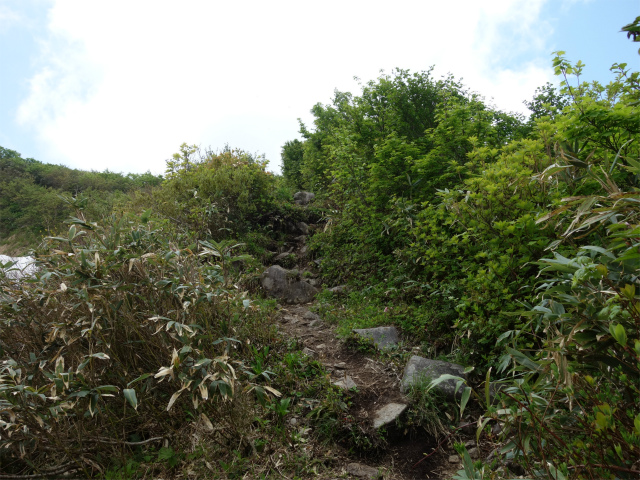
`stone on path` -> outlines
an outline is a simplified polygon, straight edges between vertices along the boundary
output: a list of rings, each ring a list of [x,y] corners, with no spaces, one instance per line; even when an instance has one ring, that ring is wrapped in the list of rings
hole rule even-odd
[[[310,203],[315,198],[315,194],[311,192],[303,191],[299,191],[301,192],[296,192],[293,197],[294,198],[294,202],[298,205],[306,205]]]
[[[398,333],[396,327],[375,327],[377,328],[361,329],[352,329],[356,334],[365,339],[373,340],[374,344],[380,349],[396,345],[398,341]]]
[[[376,430],[381,427],[392,423],[396,421],[399,416],[404,412],[407,407],[407,404],[391,403],[384,406],[375,412],[373,421],[373,425]]]
[[[287,259],[290,255],[294,255],[294,256],[296,255],[291,252],[293,251],[288,251],[279,254],[275,257],[273,261],[275,262],[279,262],[285,259]]]
[[[303,317],[304,319],[313,321],[314,320],[320,320],[320,316],[310,311],[308,311],[304,313]]]
[[[306,223],[302,222],[298,222],[296,225],[297,229],[304,235],[308,235],[309,233],[309,227]]]
[[[334,385],[344,390],[348,390],[353,388],[357,388],[357,385],[350,376],[346,376],[342,379],[331,383]]]
[[[317,356],[317,352],[307,347],[305,347],[302,351],[303,354],[309,357],[314,358]]]
[[[357,463],[351,463],[347,465],[346,469],[348,473],[357,477],[368,479],[377,479],[382,478],[382,474],[380,473],[378,469],[361,464]]]
[[[455,375],[459,377],[466,378],[463,366],[442,361],[428,359],[414,355],[410,359],[405,368],[401,386],[401,392],[406,392],[410,386],[426,378],[430,380],[434,380],[445,374]],[[455,397],[456,380],[446,380],[438,384],[435,388],[451,399]],[[456,395],[460,396],[462,392],[462,387]]]
[[[262,274],[261,281],[262,286],[269,295],[283,300],[290,304],[305,303],[311,302],[318,292],[317,289],[306,282],[297,280],[295,275],[282,267],[277,265],[272,265]]]

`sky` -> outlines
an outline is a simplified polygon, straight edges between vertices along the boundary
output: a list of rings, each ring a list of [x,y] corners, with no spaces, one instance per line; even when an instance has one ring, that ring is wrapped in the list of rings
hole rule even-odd
[[[422,0],[256,1],[180,0],[93,1],[79,0],[0,0],[0,145],[37,160],[87,170],[163,174],[166,161],[184,142],[219,151],[227,145],[267,157],[272,171],[280,172],[280,149],[285,142],[300,137],[298,119],[312,127],[311,107],[317,103],[329,104],[335,89],[359,93],[355,76],[365,82],[395,68],[423,71],[434,65],[436,78],[450,73],[502,110],[528,113],[522,102],[532,98],[536,88],[548,82],[557,83],[551,67],[552,51],[563,50],[569,60],[585,62],[584,79],[607,83],[612,77],[609,68],[615,62],[626,62],[636,72],[640,64],[639,48],[619,30],[640,15],[639,0],[462,0],[439,2]]]

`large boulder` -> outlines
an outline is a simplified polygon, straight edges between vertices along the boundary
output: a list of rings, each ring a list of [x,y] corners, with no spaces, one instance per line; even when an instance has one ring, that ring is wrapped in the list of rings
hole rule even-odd
[[[298,280],[298,274],[285,269],[277,265],[272,265],[262,274],[261,281],[262,286],[269,295],[283,300],[287,303],[294,304],[311,302],[319,290],[306,282]]]
[[[306,205],[310,203],[315,198],[315,194],[310,192],[304,191],[299,191],[301,192],[296,192],[294,195],[294,202],[298,205]]]
[[[443,361],[427,359],[419,356],[414,355],[410,359],[405,368],[400,390],[405,393],[412,385],[425,379],[434,380],[444,374],[448,374],[467,379],[463,366]],[[450,379],[441,382],[434,388],[453,400],[456,396],[460,396],[462,392],[462,387],[456,395],[455,391],[457,380]]]

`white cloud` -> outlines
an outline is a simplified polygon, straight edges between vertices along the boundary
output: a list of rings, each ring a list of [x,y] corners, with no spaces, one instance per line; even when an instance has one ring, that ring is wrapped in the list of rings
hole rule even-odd
[[[0,28],[6,29],[10,26],[20,23],[22,19],[21,15],[14,10],[10,9],[7,5],[0,5]]]
[[[436,63],[438,73],[452,72],[456,77],[464,77],[465,84],[495,101],[500,108],[523,111],[522,103],[550,76],[544,42],[550,31],[539,18],[542,1],[503,0],[492,2],[458,1],[447,6],[417,1],[396,1],[391,9],[388,1],[315,2],[283,1],[214,2],[196,1],[115,1],[104,3],[59,0],[50,11],[48,34],[38,72],[30,81],[30,96],[22,102],[17,119],[36,131],[50,157],[41,159],[87,169],[126,171],[163,171],[165,161],[183,141],[220,148],[226,143],[253,152],[265,152],[274,165],[279,162],[280,145],[298,135],[297,116],[310,123],[309,109],[317,102],[328,102],[334,89],[357,91],[353,76],[367,80],[377,77],[379,70],[397,67],[421,71]],[[517,65],[519,55],[533,60]]]

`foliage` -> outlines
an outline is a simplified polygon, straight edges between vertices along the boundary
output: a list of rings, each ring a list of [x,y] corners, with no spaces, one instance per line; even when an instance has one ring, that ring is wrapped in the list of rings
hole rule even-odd
[[[529,119],[531,124],[535,126],[535,121],[544,117],[548,117],[555,118],[555,116],[562,112],[563,108],[569,104],[568,99],[557,91],[555,87],[549,81],[544,85],[536,89],[534,98],[530,101],[523,102],[531,112]]]
[[[505,391],[507,407],[502,413],[513,426],[514,437],[510,445],[521,463],[530,473],[540,475],[539,469],[555,479],[575,475],[579,478],[635,478],[639,472],[635,466],[640,450],[640,409],[637,401],[640,396],[640,296],[638,292],[639,224],[640,212],[637,201],[639,191],[621,192],[609,176],[607,196],[585,197],[568,205],[575,218],[565,237],[607,222],[606,235],[601,245],[582,245],[568,258],[559,254],[540,262],[545,277],[540,302],[531,313],[535,315],[529,328],[544,339],[543,349],[530,355],[510,347],[509,352],[515,361],[514,372],[521,378]],[[636,161],[635,173],[640,173],[640,165]],[[518,346],[523,343],[517,336],[514,342]]]
[[[4,472],[36,471],[42,474],[53,468],[97,473],[127,449],[174,438],[174,448],[183,448],[180,434],[186,422],[200,425],[209,441],[225,446],[240,437],[253,411],[279,392],[251,375],[245,363],[251,352],[241,346],[250,335],[254,346],[271,340],[272,334],[264,318],[268,312],[231,287],[228,261],[224,261],[232,247],[209,243],[179,247],[181,237],[166,237],[162,223],[150,222],[141,224],[132,219],[113,217],[101,225],[87,221],[80,211],[64,237],[50,238],[50,247],[37,253],[40,269],[36,280],[18,285],[1,279],[0,394],[2,429],[0,433],[0,462]]]
[[[632,38],[634,42],[640,42],[640,15],[632,22],[624,26],[621,31],[627,32],[627,38]],[[640,48],[639,53],[640,55]]]
[[[220,153],[210,151],[202,152],[196,147],[183,144],[180,152],[167,162],[166,179],[161,189],[156,190],[148,205],[156,212],[197,237],[217,240],[234,238],[258,232],[277,240],[279,232],[287,230],[287,222],[306,219],[308,214],[292,205],[290,201],[292,191],[281,184],[281,178],[277,178],[265,169],[267,162],[243,151],[226,148]]]
[[[603,111],[607,103],[591,93],[600,90],[597,84],[582,89],[581,98],[565,109],[564,116],[582,119],[585,128],[574,128],[573,139],[589,145],[592,153],[581,152],[581,158],[560,149],[557,161],[537,177],[544,184],[557,186],[565,179],[575,190],[589,193],[564,198],[562,205],[538,219],[539,223],[551,222],[561,232],[559,240],[552,242],[549,249],[565,249],[537,262],[542,278],[537,305],[531,310],[517,313],[530,320],[520,329],[506,332],[498,340],[510,343],[500,365],[503,370],[513,362],[510,373],[514,378],[503,391],[501,408],[490,407],[487,416],[505,422],[504,436],[509,440],[503,450],[534,477],[556,478],[637,478],[637,459],[640,452],[640,302],[638,274],[640,209],[638,204],[640,169],[637,126],[625,120],[634,114],[626,107],[638,94],[634,76],[619,76],[607,89],[625,92],[605,114],[598,116],[593,112]],[[569,67],[559,56],[556,61],[564,73],[580,73],[580,67]],[[599,122],[603,115],[610,120],[615,115],[618,121],[606,126]],[[605,150],[618,147],[618,151]]]
[[[282,171],[283,175],[292,186],[297,189],[303,188],[303,184],[302,171],[301,173],[304,151],[304,144],[296,139],[295,140],[286,142],[283,146],[281,154],[282,166]]]
[[[148,189],[153,186],[158,186],[163,179],[150,173],[125,175],[108,171],[101,172],[76,170],[59,165],[46,164],[30,158],[23,159],[18,152],[0,147],[0,244],[7,243],[18,247],[35,246],[44,234],[55,234],[58,226],[71,212],[67,204],[62,197],[65,193],[83,199],[87,213],[94,217],[111,213],[112,207],[131,191]]]

